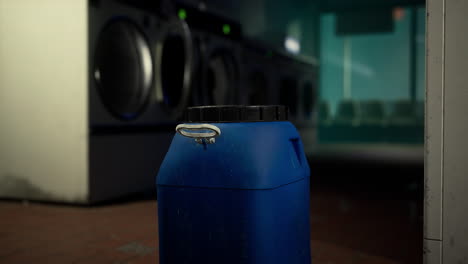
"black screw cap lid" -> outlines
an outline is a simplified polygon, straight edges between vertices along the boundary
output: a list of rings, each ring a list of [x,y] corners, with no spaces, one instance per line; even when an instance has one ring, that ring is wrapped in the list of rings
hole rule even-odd
[[[185,110],[185,122],[194,123],[206,122],[213,123],[238,122],[261,122],[284,121],[288,121],[288,109],[286,106],[276,105],[262,105],[256,106],[234,105],[222,105],[218,106],[206,106],[190,107]]]

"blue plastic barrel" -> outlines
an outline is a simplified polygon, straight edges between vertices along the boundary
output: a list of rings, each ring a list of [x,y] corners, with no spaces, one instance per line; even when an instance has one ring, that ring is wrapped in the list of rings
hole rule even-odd
[[[179,133],[175,135],[161,167],[157,178],[160,264],[286,264],[311,264],[310,247],[309,199],[309,168],[297,129],[287,119],[287,109],[281,106],[217,106],[188,108],[186,115],[188,122],[178,126]]]

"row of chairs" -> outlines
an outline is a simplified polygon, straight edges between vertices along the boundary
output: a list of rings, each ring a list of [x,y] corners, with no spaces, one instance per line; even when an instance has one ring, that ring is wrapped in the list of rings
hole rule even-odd
[[[331,108],[329,103],[325,102],[320,103],[318,111],[319,131],[319,140],[322,142],[329,142],[333,143],[348,142],[354,143],[358,142],[377,143],[414,143],[421,144],[424,140],[424,102],[412,102],[408,100],[402,100],[391,102],[384,102],[376,100],[361,101],[345,100],[338,104],[335,115],[331,115]]]
[[[335,116],[333,116],[329,102],[324,101],[319,104],[318,115],[318,120],[321,125],[330,125],[335,124],[355,126],[364,125],[378,125],[382,126],[389,125],[417,125],[424,124],[424,102],[412,102],[409,100],[399,100],[392,102],[385,102],[378,100],[357,101],[353,100],[343,100],[338,105]]]

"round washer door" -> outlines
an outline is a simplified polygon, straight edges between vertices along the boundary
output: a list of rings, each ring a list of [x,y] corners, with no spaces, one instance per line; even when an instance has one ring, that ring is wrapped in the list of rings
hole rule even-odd
[[[238,80],[237,71],[237,63],[228,50],[220,49],[211,54],[207,59],[203,87],[207,96],[207,104],[216,105],[220,105],[231,104],[235,102],[235,90],[237,87]]]
[[[269,99],[268,90],[268,83],[264,73],[257,70],[250,73],[248,77],[247,83],[248,89],[248,105],[263,105],[268,104],[268,97]]]
[[[289,111],[293,117],[295,117],[297,112],[296,109],[297,105],[298,93],[297,81],[295,78],[289,77],[284,77],[280,82],[279,97],[280,95],[279,101],[281,105],[286,105],[289,109]]]
[[[148,43],[143,34],[136,25],[128,20],[122,19],[110,21],[103,29],[100,34],[98,39],[94,56],[94,76],[102,102],[109,111],[118,118],[125,120],[129,120],[137,118],[144,109],[149,97],[153,75],[153,67],[150,49]]]
[[[156,79],[156,96],[157,100],[167,111],[173,118],[180,118],[187,105],[192,85],[193,59],[193,50],[192,37],[188,26],[183,20],[175,19],[167,22],[161,38],[156,47],[156,68],[159,78]]]

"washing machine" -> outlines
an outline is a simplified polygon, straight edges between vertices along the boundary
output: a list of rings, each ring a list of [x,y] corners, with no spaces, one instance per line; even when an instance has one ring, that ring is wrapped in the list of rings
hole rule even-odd
[[[188,102],[191,86],[193,55],[191,37],[190,32],[185,22],[176,18],[162,18],[153,12],[144,10],[115,1],[101,1],[90,1],[89,16],[89,55],[90,123],[91,127],[112,126],[150,126],[171,125],[180,117]]]
[[[272,64],[272,73],[274,86],[273,90],[275,91],[275,103],[288,106],[289,110],[289,119],[296,125],[300,117],[299,105],[300,101],[300,90],[299,88],[301,76],[299,72],[299,68],[297,64],[294,60],[287,56],[275,51]]]
[[[199,31],[194,31],[200,42],[200,53],[203,60],[201,77],[202,84],[196,95],[203,97],[198,101],[205,105],[224,105],[239,104],[239,98],[240,74],[239,59],[240,45],[235,41],[207,32]]]
[[[202,9],[197,6],[184,3],[180,1],[176,1],[174,10],[179,19],[187,24],[192,38],[193,52],[194,53],[192,86],[190,100],[190,105],[216,105],[239,104],[239,90],[241,75],[240,62],[241,50],[242,46],[241,39],[241,30],[239,24],[225,17],[219,16]]]
[[[317,122],[316,103],[318,95],[317,86],[317,66],[314,62],[296,55],[292,55],[277,51],[273,58],[272,68],[273,84],[273,91],[275,91],[275,102],[278,104],[287,105],[289,109],[289,118],[296,126],[300,134],[307,153],[311,153],[317,147]]]
[[[187,24],[176,17],[158,15],[154,10],[142,9],[120,1],[90,1],[89,14],[89,88],[90,173],[89,177],[91,189],[91,201],[97,201],[109,197],[153,189],[155,176],[168,147],[175,125],[179,122],[188,103],[191,92],[194,57],[193,52],[192,38]],[[105,184],[117,180],[116,185]]]
[[[251,105],[261,105],[276,104],[275,82],[273,72],[273,54],[272,50],[267,48],[260,43],[248,39],[244,39],[244,42],[242,56],[242,70],[243,68],[241,91],[241,100],[242,104]]]
[[[272,89],[276,91],[276,102],[288,106],[290,111],[290,119],[297,127],[308,126],[315,122],[315,106],[317,98],[317,67],[315,63],[299,56],[295,55],[294,56],[277,50],[274,56],[272,65],[274,65],[272,70],[274,78],[274,83],[275,87]]]

